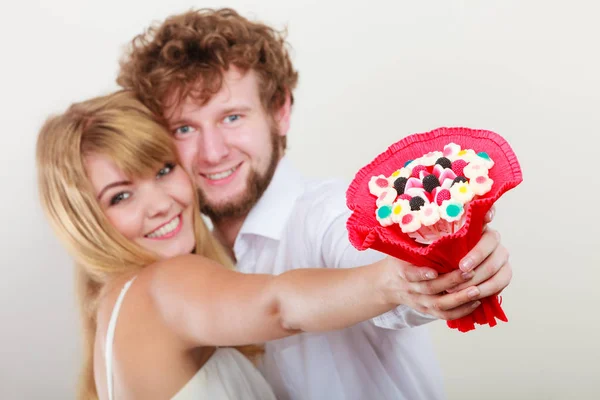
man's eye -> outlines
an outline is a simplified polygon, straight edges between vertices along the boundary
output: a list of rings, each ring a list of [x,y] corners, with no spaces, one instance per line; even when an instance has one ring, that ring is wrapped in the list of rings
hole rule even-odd
[[[193,131],[193,129],[191,126],[187,125],[184,125],[176,129],[175,130],[175,134],[185,135]]]
[[[167,175],[172,172],[175,167],[175,164],[173,163],[166,163],[163,168],[160,169],[157,175],[157,178]]]
[[[113,205],[115,205],[131,197],[131,193],[127,192],[120,192],[111,198],[110,203],[111,207]]]
[[[240,119],[241,117],[241,115],[237,114],[231,114],[233,115],[229,115],[224,118],[224,122],[230,124],[228,123],[232,123]]]

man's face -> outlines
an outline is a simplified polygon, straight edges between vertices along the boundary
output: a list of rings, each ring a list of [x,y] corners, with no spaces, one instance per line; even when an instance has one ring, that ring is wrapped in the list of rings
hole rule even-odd
[[[234,67],[225,73],[221,90],[212,97],[208,103],[200,105],[198,101],[189,97],[176,106],[165,111],[183,166],[194,178],[200,195],[202,211],[213,219],[244,217],[256,203],[269,184],[282,152],[280,145],[281,138],[287,133],[288,126],[289,106],[284,106],[273,119],[267,113],[260,100],[257,77],[253,71],[243,74]]]

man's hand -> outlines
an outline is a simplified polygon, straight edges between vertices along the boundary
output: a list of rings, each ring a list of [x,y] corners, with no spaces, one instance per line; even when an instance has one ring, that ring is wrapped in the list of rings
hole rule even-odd
[[[398,288],[402,293],[402,303],[420,312],[446,320],[457,319],[469,314],[481,303],[477,300],[500,293],[509,284],[512,277],[512,270],[508,261],[509,255],[507,250],[500,242],[500,234],[496,231],[486,227],[479,242],[461,261],[457,270],[439,276],[433,268],[419,267],[394,259],[395,263],[394,267],[399,275],[401,282]],[[495,210],[493,207],[486,216],[486,223],[493,219]]]

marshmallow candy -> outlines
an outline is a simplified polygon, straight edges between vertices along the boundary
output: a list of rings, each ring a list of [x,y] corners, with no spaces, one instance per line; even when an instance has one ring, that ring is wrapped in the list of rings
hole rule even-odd
[[[446,189],[450,188],[453,182],[453,181],[457,176],[452,169],[444,169],[438,179],[442,188]]]
[[[376,218],[380,225],[384,226],[389,226],[393,224],[392,217],[392,206],[390,205],[383,205],[376,210]]]
[[[467,162],[479,161],[479,156],[471,149],[463,149],[458,152],[455,157],[456,158],[451,161],[455,161],[461,159]]]
[[[463,170],[464,172],[464,176],[470,179],[470,180],[478,176],[483,176],[481,175],[487,176],[488,174],[488,170],[485,166],[483,162],[472,162],[465,166]]]
[[[397,194],[396,190],[393,188],[385,188],[381,193],[377,199],[376,202],[377,207],[380,207],[384,205],[390,205],[396,200]]]
[[[443,149],[443,156],[453,161],[455,160],[458,153],[461,149],[460,145],[454,143],[450,143],[446,145],[445,145]]]
[[[421,164],[425,166],[433,166],[436,164],[437,160],[443,157],[443,153],[439,151],[433,151],[426,154],[420,158]]]
[[[391,217],[393,223],[400,223],[401,219],[405,214],[410,213],[411,209],[410,205],[408,200],[405,200],[401,199],[397,201],[392,205],[392,213]]]
[[[391,182],[392,182],[398,178],[401,177],[407,178],[411,176],[412,170],[408,168],[404,167],[403,167],[392,173],[391,177],[390,175]]]
[[[454,200],[464,205],[466,203],[472,200],[475,194],[471,188],[469,183],[465,182],[461,182],[459,181],[452,185],[450,189],[451,196],[452,200]]]
[[[493,184],[493,180],[486,175],[481,175],[483,176],[478,176],[473,179],[471,179],[469,185],[472,189],[475,194],[480,196],[485,194],[490,191]]]
[[[430,226],[438,222],[440,218],[439,208],[435,203],[430,203],[425,205],[419,210],[418,214],[421,222],[423,226]]]
[[[417,212],[411,211],[409,213],[405,214],[401,217],[399,225],[403,233],[408,233],[417,231],[421,227],[421,223]]]
[[[494,163],[494,162],[486,152],[479,152],[478,154],[477,152],[478,160],[478,161],[483,162],[487,169],[491,169],[493,167]]]
[[[446,221],[451,222],[459,220],[464,213],[464,209],[462,204],[456,201],[452,200],[444,200],[439,208],[441,217]]]
[[[375,176],[371,178],[368,184],[370,193],[375,196],[379,197],[383,191],[391,186],[387,177],[383,175],[378,175],[380,176]]]

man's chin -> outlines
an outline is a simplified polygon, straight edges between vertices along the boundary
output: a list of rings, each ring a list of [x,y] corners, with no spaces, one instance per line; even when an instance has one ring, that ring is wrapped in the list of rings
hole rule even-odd
[[[230,197],[223,201],[212,201],[208,199],[201,193],[199,193],[201,208],[200,206],[200,211],[212,219],[215,220],[244,217],[248,213],[254,204],[251,198],[244,193],[240,193],[235,196]]]
[[[201,212],[213,220],[217,220],[237,218],[245,217],[249,212],[254,204],[250,204],[247,202],[227,202],[229,203],[213,204],[203,204],[201,207]]]

